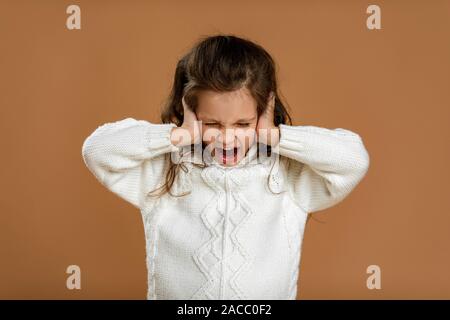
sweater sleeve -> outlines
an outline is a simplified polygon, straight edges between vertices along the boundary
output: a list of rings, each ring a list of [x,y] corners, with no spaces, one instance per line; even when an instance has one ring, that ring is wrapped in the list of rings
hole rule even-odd
[[[330,129],[313,126],[292,126],[279,124],[280,138],[277,148],[275,146],[275,152],[288,158],[288,177],[289,191],[293,199],[305,212],[310,213],[328,208],[343,200],[356,186],[365,175],[369,167],[369,156],[360,136],[352,131],[340,128]]]
[[[137,208],[141,207],[146,192],[153,190],[159,183],[166,165],[165,154],[174,151],[179,151],[179,147],[172,144],[170,138],[171,129],[177,126],[173,123],[163,124],[154,124],[144,120],[137,120],[130,117],[122,120],[102,125],[87,137],[82,146],[82,156],[85,164],[98,181],[108,189]]]

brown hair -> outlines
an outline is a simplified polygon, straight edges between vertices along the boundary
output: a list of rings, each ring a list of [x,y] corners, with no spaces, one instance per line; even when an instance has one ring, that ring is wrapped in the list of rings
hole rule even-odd
[[[175,72],[173,85],[169,96],[163,108],[161,116],[162,123],[174,123],[180,127],[183,122],[183,111],[182,98],[184,94],[186,104],[195,113],[198,105],[197,93],[202,90],[210,90],[218,92],[225,92],[237,90],[246,87],[257,103],[257,113],[258,117],[266,110],[269,97],[272,91],[275,95],[274,118],[274,124],[292,124],[291,118],[280,98],[277,83],[275,62],[267,51],[259,45],[246,39],[231,35],[218,34],[218,35],[201,37],[191,50],[178,61]],[[187,170],[182,162],[176,164],[169,160],[170,164],[166,177],[166,183],[155,190],[149,192],[149,196],[158,189],[162,189],[158,196],[168,192],[173,196],[170,191],[179,169]],[[199,166],[203,165],[193,164]]]

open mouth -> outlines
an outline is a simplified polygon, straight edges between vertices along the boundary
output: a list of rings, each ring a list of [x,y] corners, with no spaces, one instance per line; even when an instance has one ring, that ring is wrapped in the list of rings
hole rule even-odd
[[[218,154],[219,155],[221,156],[223,164],[224,163],[232,163],[237,161],[238,151],[239,148],[235,147],[236,148],[225,149],[221,148],[217,148]]]

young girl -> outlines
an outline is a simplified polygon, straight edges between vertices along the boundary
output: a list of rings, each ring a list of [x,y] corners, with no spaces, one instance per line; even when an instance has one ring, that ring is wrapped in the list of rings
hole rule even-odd
[[[303,231],[309,214],[331,207],[345,198],[365,176],[369,166],[369,157],[359,134],[341,128],[329,129],[312,126],[292,126],[290,117],[279,97],[274,60],[262,47],[250,41],[233,36],[218,35],[201,39],[178,63],[171,94],[159,124],[128,118],[100,126],[83,142],[82,153],[85,164],[102,185],[141,210],[145,230],[148,276],[148,299],[296,299]]]

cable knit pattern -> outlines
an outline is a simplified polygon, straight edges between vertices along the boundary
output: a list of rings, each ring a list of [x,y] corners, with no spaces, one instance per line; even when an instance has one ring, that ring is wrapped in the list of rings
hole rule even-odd
[[[296,299],[305,222],[308,214],[331,207],[344,199],[364,177],[369,167],[369,156],[360,136],[352,131],[340,128],[332,129],[310,126],[279,125],[280,141],[272,150],[272,155],[258,154],[258,144],[253,144],[245,156],[235,167],[225,167],[214,161],[205,163],[201,153],[191,152],[189,147],[178,147],[171,144],[170,133],[175,124],[154,124],[144,120],[127,118],[100,126],[85,139],[82,148],[82,156],[87,167],[102,185],[141,211],[146,239],[146,259],[148,274],[147,299]],[[171,191],[176,197],[166,194],[159,198],[149,197],[148,193],[163,184],[171,161],[180,166]]]

